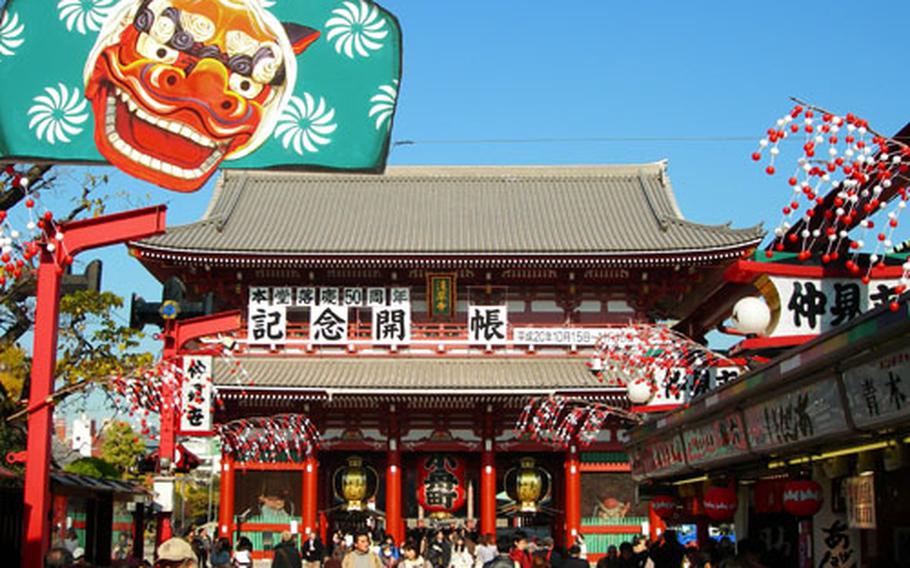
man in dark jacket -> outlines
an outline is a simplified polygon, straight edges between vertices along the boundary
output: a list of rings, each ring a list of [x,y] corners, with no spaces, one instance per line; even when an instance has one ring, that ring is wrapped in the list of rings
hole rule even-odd
[[[436,533],[432,541],[429,542],[426,553],[426,560],[435,568],[448,568],[451,557],[451,546],[443,531],[439,529]]]
[[[281,541],[274,549],[275,553],[271,568],[301,568],[301,558],[294,541],[294,537],[289,530],[281,533]]]
[[[676,532],[673,530],[666,530],[661,538],[650,550],[649,555],[654,564],[655,568],[680,568],[685,554],[684,548],[679,544]]]
[[[497,547],[498,555],[491,560],[484,564],[483,568],[516,568],[517,564],[511,557],[512,544],[509,540],[502,538],[497,543]]]
[[[302,546],[302,558],[304,562],[304,568],[319,568],[324,556],[324,547],[321,541],[313,530],[308,535]]]
[[[564,560],[562,564],[563,568],[591,568],[587,561],[580,558],[581,549],[578,545],[573,545],[568,550],[568,558]]]

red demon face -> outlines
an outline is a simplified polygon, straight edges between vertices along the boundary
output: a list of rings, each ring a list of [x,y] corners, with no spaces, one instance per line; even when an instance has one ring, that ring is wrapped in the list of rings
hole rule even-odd
[[[114,165],[133,176],[177,191],[193,191],[201,187],[223,160],[244,156],[265,142],[292,89],[296,74],[294,56],[318,37],[318,32],[298,26],[282,27],[253,0],[124,0],[125,8],[115,12],[100,35],[87,68],[86,96],[91,100],[95,118],[95,140],[100,153]]]

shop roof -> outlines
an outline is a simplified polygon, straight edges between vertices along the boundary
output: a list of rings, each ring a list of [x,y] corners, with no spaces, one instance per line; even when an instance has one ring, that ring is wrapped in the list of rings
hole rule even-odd
[[[760,226],[734,230],[727,225],[707,226],[683,219],[666,172],[666,162],[631,165],[564,166],[501,166],[389,167],[385,175],[228,171],[224,172],[202,221],[170,228],[166,233],[134,244],[140,248],[171,252],[270,255],[358,254],[363,255],[406,254],[424,255],[569,254],[636,254],[730,250],[757,244],[764,234]]]
[[[245,357],[237,360],[248,376],[241,380],[234,362],[215,359],[215,383],[221,387],[232,387],[253,390],[257,388],[324,391],[336,394],[355,394],[362,393],[378,395],[411,392],[418,395],[468,391],[519,395],[552,391],[567,392],[625,390],[606,388],[593,377],[581,358],[537,359],[504,358],[500,359],[438,358],[381,358]]]

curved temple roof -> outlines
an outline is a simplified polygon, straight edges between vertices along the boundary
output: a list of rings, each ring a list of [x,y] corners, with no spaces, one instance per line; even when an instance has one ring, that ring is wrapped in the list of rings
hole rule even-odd
[[[760,226],[744,229],[696,224],[682,218],[666,172],[666,162],[635,165],[577,166],[497,166],[389,167],[385,175],[228,171],[223,175],[202,221],[171,228],[165,234],[132,244],[138,248],[163,252],[262,255],[360,254],[365,255],[472,255],[551,254],[638,255],[668,253],[726,251],[757,245],[764,233]]]

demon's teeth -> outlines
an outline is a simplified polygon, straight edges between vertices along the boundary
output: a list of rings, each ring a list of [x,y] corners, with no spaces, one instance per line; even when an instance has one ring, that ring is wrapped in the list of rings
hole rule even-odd
[[[192,141],[201,146],[209,148],[215,148],[216,144],[212,139],[178,122],[172,121],[152,115],[145,111],[141,106],[137,105],[131,96],[126,91],[116,88],[116,95],[126,104],[128,109],[132,113],[138,118],[157,127],[179,135]],[[108,101],[110,110],[116,103],[115,97],[109,96]]]

